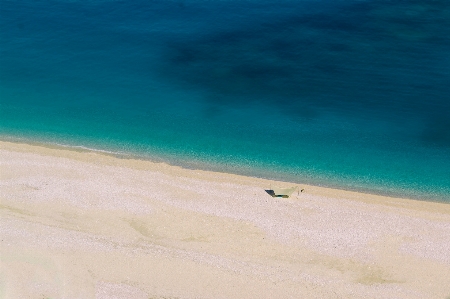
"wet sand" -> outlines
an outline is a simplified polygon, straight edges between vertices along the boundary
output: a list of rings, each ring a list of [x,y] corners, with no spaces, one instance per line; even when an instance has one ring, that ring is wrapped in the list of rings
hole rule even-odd
[[[0,185],[1,213],[1,261],[0,298],[302,298],[450,298],[450,205],[446,204],[387,197],[299,184],[305,191],[288,198],[273,198],[265,192],[272,186],[289,187],[295,184],[222,173],[186,169],[161,163],[121,158],[99,153],[0,141],[1,175]]]

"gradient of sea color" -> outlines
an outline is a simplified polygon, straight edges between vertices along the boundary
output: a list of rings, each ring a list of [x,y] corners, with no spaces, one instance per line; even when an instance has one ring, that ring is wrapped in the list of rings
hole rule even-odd
[[[298,1],[194,0],[113,1],[107,0],[0,0],[1,51],[0,58],[0,135],[4,138],[56,143],[126,153],[196,168],[203,168],[385,194],[431,200],[450,201],[450,5],[448,0],[405,1],[369,0]]]

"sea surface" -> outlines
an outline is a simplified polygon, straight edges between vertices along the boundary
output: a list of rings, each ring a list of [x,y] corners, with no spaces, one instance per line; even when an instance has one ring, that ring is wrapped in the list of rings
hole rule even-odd
[[[376,0],[299,0],[295,1],[205,0],[123,0],[0,0],[0,138],[89,148],[136,156],[193,168],[207,169],[366,192],[436,201],[450,202],[450,4],[449,0],[398,1]]]

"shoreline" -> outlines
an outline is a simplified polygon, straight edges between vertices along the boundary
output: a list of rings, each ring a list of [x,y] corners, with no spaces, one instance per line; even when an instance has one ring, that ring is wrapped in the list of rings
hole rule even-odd
[[[426,198],[420,194],[415,196],[398,194],[401,191],[375,191],[367,187],[363,188],[350,188],[342,187],[331,184],[317,184],[309,182],[304,184],[302,183],[293,183],[290,179],[272,178],[261,175],[254,175],[256,171],[246,171],[228,172],[220,171],[221,164],[210,163],[198,160],[194,161],[188,161],[184,158],[178,159],[171,158],[154,155],[147,156],[136,153],[128,152],[117,152],[93,148],[80,145],[61,144],[54,142],[35,141],[24,138],[19,138],[8,136],[1,136],[0,143],[6,142],[16,144],[21,144],[40,147],[57,150],[63,150],[74,151],[84,153],[95,153],[121,159],[126,159],[154,163],[160,163],[175,167],[179,167],[188,170],[196,170],[217,173],[229,174],[234,175],[277,182],[284,184],[292,184],[308,186],[308,187],[328,189],[338,191],[349,192],[384,197],[437,203],[450,204],[448,200],[443,198],[438,195],[434,195]]]
[[[449,279],[450,263],[447,250],[450,246],[450,204],[381,196],[300,184],[306,191],[288,198],[273,198],[264,191],[271,185],[289,186],[293,184],[239,175],[191,169],[143,160],[120,158],[107,154],[0,141],[1,165],[1,179],[2,275],[5,298],[25,297],[35,294],[50,297],[65,297],[106,298],[117,295],[126,298],[269,298],[409,298],[445,298],[450,295]]]

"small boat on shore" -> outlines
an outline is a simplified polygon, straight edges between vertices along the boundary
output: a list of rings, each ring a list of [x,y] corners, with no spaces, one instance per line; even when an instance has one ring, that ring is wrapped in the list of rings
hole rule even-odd
[[[284,188],[274,187],[270,189],[272,190],[268,190],[268,193],[274,197],[280,197],[287,198],[291,196],[297,189],[298,192],[299,188],[300,187],[296,186],[294,187],[288,188]]]

